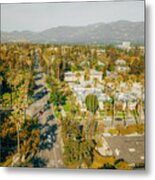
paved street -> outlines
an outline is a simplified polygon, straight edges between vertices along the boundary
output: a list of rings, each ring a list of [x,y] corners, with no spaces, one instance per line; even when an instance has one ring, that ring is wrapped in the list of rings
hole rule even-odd
[[[33,97],[34,101],[29,107],[27,110],[27,114],[28,114],[33,118],[38,117],[39,121],[39,127],[41,131],[40,138],[41,140],[39,146],[39,150],[33,162],[35,167],[53,167],[57,168],[59,167],[63,167],[62,152],[63,146],[60,133],[61,133],[61,130],[56,119],[53,114],[52,104],[48,104],[47,102],[49,99],[49,95],[46,88],[45,79],[42,72],[40,72],[40,68],[39,68],[37,69],[36,70],[37,74],[35,78],[36,89],[35,90],[34,95]]]

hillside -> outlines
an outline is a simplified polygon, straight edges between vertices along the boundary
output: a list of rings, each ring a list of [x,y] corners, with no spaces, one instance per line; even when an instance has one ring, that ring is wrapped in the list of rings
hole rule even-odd
[[[36,43],[74,43],[72,44],[79,43],[119,43],[123,41],[129,41],[133,43],[144,43],[144,22],[138,22],[120,21],[116,21],[118,22],[106,23],[99,23],[85,26],[81,27],[61,26],[55,28],[51,28],[41,32],[21,31],[22,32],[17,31],[11,32],[2,32],[1,35],[1,42],[9,42],[26,41]]]

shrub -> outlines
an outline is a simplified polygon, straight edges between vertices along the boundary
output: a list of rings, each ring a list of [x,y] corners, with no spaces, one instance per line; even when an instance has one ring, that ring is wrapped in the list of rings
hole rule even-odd
[[[115,163],[115,167],[116,169],[125,170],[131,170],[132,169],[128,164],[128,163],[124,161],[120,161],[117,163]]]
[[[102,169],[105,168],[105,169],[109,166],[110,167],[114,167],[115,158],[113,156],[109,157],[108,156],[104,157],[106,156],[101,156],[98,152],[94,150],[94,154],[93,152],[94,155],[93,162],[91,166],[91,168],[98,168]]]
[[[126,127],[121,126],[117,126],[117,128],[116,128],[120,135],[124,135],[136,133],[143,134],[144,132],[144,124],[137,124],[133,125],[130,125],[125,128]]]
[[[118,130],[114,128],[112,128],[108,130],[109,133],[113,135],[114,135],[118,134]]]

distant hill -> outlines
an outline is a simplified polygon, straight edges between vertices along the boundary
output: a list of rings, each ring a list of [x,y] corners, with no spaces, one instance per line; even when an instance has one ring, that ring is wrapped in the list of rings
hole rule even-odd
[[[75,27],[69,26],[58,26],[60,27],[51,28],[41,32],[21,31],[22,32],[17,31],[11,32],[1,32],[1,42],[11,42],[24,41],[36,43],[71,43],[75,44],[76,43],[119,43],[123,41],[129,41],[132,43],[144,43],[144,22],[140,22],[120,21],[116,21],[118,22],[106,23],[100,23],[84,26]]]

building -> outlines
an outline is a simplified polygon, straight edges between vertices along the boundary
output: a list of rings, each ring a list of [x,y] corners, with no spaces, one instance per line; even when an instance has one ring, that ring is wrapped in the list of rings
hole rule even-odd
[[[144,135],[140,135],[122,136],[105,136],[103,135],[108,145],[108,146],[112,151],[114,156],[118,159],[122,159],[126,161],[130,166],[135,167],[135,165],[144,165],[145,161],[144,156],[144,147],[145,149],[144,142]]]
[[[93,81],[95,80],[93,79],[95,79],[101,82],[102,80],[102,72],[101,72],[91,69],[90,72],[90,80]]]
[[[70,72],[65,72],[65,81],[68,82],[74,82],[79,81],[81,83],[85,81],[85,72],[83,71],[78,71],[74,72],[68,71]],[[102,81],[102,72],[101,72],[91,69],[90,72],[90,81],[93,82],[94,80],[95,79],[99,81]]]
[[[129,51],[131,48],[131,43],[129,41],[125,41],[123,42],[121,43],[123,44],[118,45],[119,48]]]
[[[115,61],[115,66],[116,64],[115,69],[118,73],[119,72],[127,72],[131,69],[126,65],[126,61],[122,59],[119,59]]]
[[[125,49],[129,50],[131,47],[131,43],[129,41],[126,41],[122,42],[122,48]]]
[[[67,71],[69,72],[65,72],[65,81],[68,82],[74,82],[78,81],[83,82],[84,81],[84,77],[85,73],[83,71],[75,72]]]
[[[120,66],[126,65],[126,61],[122,59],[117,59],[115,62],[115,63],[117,66],[120,65],[118,66],[122,65]]]

